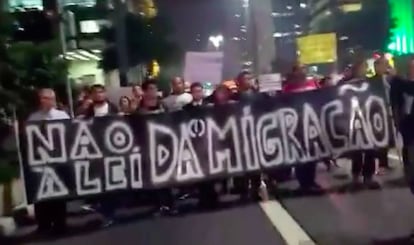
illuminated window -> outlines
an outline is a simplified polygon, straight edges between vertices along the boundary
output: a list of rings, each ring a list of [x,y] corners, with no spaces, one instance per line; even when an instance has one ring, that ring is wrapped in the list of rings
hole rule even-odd
[[[21,7],[24,8],[33,8],[42,9],[43,7],[43,5],[42,0],[9,0],[9,7],[12,9]]]
[[[9,7],[10,9],[21,8],[30,8],[43,9],[43,4],[42,0],[8,0],[9,2]],[[96,4],[96,0],[64,0],[64,4],[67,5],[74,5],[89,6],[93,6]]]
[[[362,8],[362,4],[360,3],[355,3],[351,4],[346,4],[342,5],[339,7],[342,11],[346,13],[351,12],[356,12],[361,10]]]

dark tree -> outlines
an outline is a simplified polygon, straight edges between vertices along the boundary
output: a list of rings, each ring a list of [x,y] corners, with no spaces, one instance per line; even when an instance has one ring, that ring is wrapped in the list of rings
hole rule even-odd
[[[60,52],[59,41],[42,42],[38,43],[13,41],[13,35],[15,27],[13,25],[13,17],[8,13],[0,9],[0,112],[11,108],[15,108],[24,113],[33,108],[34,102],[29,99],[33,97],[34,89],[44,87],[58,88],[65,84],[65,80],[67,75],[67,62],[59,57]]]

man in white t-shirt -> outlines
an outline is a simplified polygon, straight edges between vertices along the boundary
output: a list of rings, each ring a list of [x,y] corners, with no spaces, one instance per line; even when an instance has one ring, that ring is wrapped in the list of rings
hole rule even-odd
[[[172,81],[171,86],[172,84],[172,94],[163,100],[164,107],[170,112],[182,110],[184,106],[192,102],[193,100],[192,95],[188,93],[185,92],[185,83],[183,79],[179,77],[175,77]]]
[[[51,201],[47,201],[36,203],[34,206],[37,224],[38,224],[38,232],[48,232],[53,231],[55,234],[64,232],[66,227],[66,205],[65,201],[59,200],[55,200]],[[68,114],[64,111],[56,109],[56,97],[55,92],[51,89],[41,89],[38,94],[39,98],[39,109],[33,113],[29,116],[28,121],[38,121],[61,120],[70,118]]]

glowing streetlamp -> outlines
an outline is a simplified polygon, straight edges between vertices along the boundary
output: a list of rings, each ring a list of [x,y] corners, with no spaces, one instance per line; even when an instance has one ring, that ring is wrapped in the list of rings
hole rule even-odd
[[[215,36],[211,36],[210,35],[209,40],[216,49],[217,49],[218,51],[221,46],[224,40],[223,36],[221,35],[217,35]]]

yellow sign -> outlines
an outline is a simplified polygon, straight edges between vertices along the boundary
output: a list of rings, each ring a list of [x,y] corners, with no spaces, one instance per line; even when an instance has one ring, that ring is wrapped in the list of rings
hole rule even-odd
[[[331,63],[337,61],[337,42],[335,33],[329,33],[327,34],[322,34],[310,35],[298,38],[297,39],[297,45],[299,52],[299,59],[300,63],[305,65],[310,64]]]

